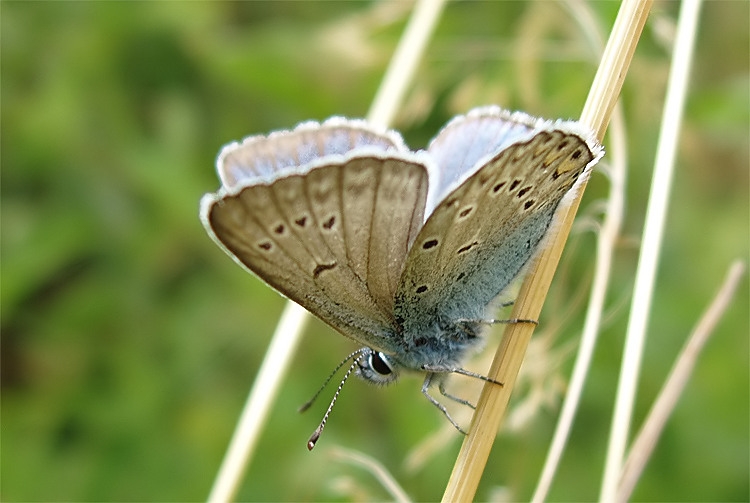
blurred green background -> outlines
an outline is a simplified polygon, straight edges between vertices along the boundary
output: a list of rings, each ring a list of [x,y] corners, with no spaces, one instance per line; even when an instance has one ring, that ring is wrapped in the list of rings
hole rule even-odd
[[[200,195],[219,188],[213,165],[220,146],[234,139],[333,115],[364,117],[411,7],[407,2],[2,2],[1,8],[2,356],[2,501],[192,501],[205,499],[284,302],[279,296],[236,266],[207,237],[197,217]],[[634,421],[640,424],[680,348],[735,258],[749,258],[749,3],[718,0],[704,6]],[[381,461],[415,500],[439,500],[462,439],[419,393],[420,379],[410,377],[397,386],[376,389],[354,379],[347,385],[316,450],[308,454],[304,444],[323,413],[332,389],[305,416],[295,413],[354,345],[317,321],[312,323],[281,391],[238,498],[246,501],[388,499],[370,473],[330,457],[335,444],[361,451]],[[413,148],[422,147],[447,119],[476,105],[494,103],[548,117],[578,116],[597,64],[581,28],[562,3],[484,2],[449,3],[395,124]],[[597,498],[663,99],[677,3],[657,3],[623,90],[629,157],[626,220],[613,269],[607,316],[577,422],[550,497],[558,502]],[[748,277],[715,331],[634,495],[634,500],[748,501],[750,413]],[[591,277],[594,237],[582,227],[566,251],[514,400],[513,428],[500,435],[476,499],[528,500],[544,458],[582,324],[583,306]],[[593,178],[581,209],[581,221],[597,218],[609,185],[600,173]],[[605,31],[612,25],[618,3],[597,1],[589,6]],[[479,385],[454,379],[471,397]]]

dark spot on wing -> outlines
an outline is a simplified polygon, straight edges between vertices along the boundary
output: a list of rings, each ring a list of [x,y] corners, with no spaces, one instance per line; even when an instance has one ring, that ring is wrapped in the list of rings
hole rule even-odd
[[[306,225],[307,218],[306,215],[295,220],[295,222],[298,226],[303,227]]]
[[[426,250],[434,247],[438,245],[438,240],[434,239],[432,239],[423,243],[422,247]]]
[[[473,247],[479,244],[477,241],[474,241],[474,242],[463,247],[458,250],[457,253],[460,254],[470,250]]]
[[[464,209],[459,213],[459,218],[463,218],[467,216],[472,212],[474,208],[473,207],[469,207]]]
[[[576,150],[571,156],[572,159],[577,159],[581,157],[582,153],[583,152],[579,149],[580,150]]]
[[[279,224],[274,228],[274,232],[277,234],[281,234],[284,232],[285,228],[283,224]]]
[[[507,183],[504,181],[495,185],[492,190],[493,190],[494,193],[496,193]]]
[[[562,150],[568,146],[568,142],[569,141],[565,140],[558,144],[557,148],[558,150]]]
[[[263,242],[258,244],[259,248],[260,248],[267,251],[271,249],[272,248],[272,244],[269,242]]]
[[[335,263],[327,264],[318,264],[315,268],[313,272],[313,278],[317,278],[322,272],[329,270],[331,270],[337,267],[337,263],[333,262]]]
[[[426,285],[422,285],[416,289],[416,293],[424,293],[428,289]]]
[[[533,188],[530,186],[528,186],[523,188],[518,192],[517,197],[521,197]]]
[[[520,180],[513,180],[510,185],[509,188],[509,192],[514,190],[521,182]]]
[[[459,281],[465,277],[465,273],[461,272],[463,273],[461,273],[457,276],[456,281]]]
[[[322,224],[323,228],[329,230],[334,226],[335,222],[335,216],[332,216]]]
[[[524,209],[528,209],[533,205],[535,201],[533,200],[529,200],[524,203]]]

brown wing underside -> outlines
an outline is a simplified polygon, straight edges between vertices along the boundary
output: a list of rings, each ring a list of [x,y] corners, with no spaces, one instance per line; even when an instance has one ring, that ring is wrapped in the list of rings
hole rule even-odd
[[[505,149],[441,202],[425,224],[409,254],[400,289],[397,293],[395,311],[399,320],[404,320],[406,335],[426,330],[438,315],[448,320],[481,318],[486,307],[517,275],[532,256],[549,227],[554,210],[594,156],[584,140],[574,134],[553,130],[538,133],[530,140]]]
[[[427,190],[427,170],[419,163],[391,156],[375,157],[352,158],[344,163],[319,167],[303,175],[291,175],[267,185],[248,186],[235,195],[224,195],[208,207],[207,220],[215,237],[233,257],[278,291],[307,309],[343,334],[367,345],[386,350],[393,346],[393,301],[408,250],[421,226]]]

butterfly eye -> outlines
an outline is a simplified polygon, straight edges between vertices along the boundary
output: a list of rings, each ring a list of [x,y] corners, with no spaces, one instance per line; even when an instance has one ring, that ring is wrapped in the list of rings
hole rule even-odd
[[[373,370],[382,376],[386,376],[392,373],[393,371],[389,364],[386,356],[381,352],[374,352],[370,354],[368,363]]]
[[[365,348],[361,351],[362,357],[355,362],[357,365],[355,372],[359,377],[373,384],[382,385],[394,382],[398,379],[398,363],[391,360],[389,356],[381,352],[375,351],[369,348]]]

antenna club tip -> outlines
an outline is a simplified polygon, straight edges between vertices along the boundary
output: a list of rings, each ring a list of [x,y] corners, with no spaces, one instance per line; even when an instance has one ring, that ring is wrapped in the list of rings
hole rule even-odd
[[[307,447],[309,451],[312,451],[316,444],[320,436],[320,431],[316,430],[311,436],[307,443]]]

